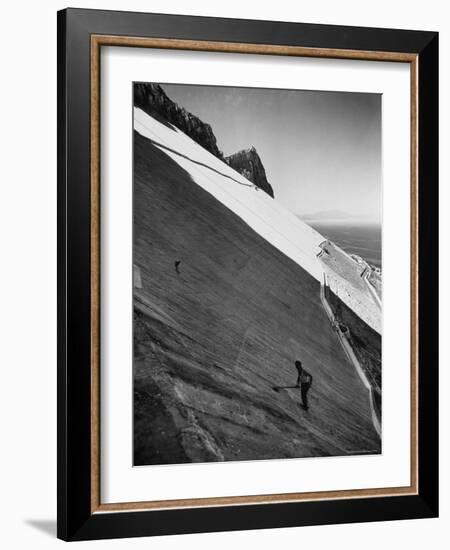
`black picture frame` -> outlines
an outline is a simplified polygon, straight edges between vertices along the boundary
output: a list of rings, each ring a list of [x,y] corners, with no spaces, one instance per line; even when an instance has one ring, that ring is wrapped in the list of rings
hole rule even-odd
[[[438,33],[430,32],[198,17],[79,9],[58,11],[58,428],[58,537],[65,540],[77,540],[252,529],[436,517],[438,513],[438,76]],[[91,110],[91,35],[128,36],[333,49],[359,52],[397,52],[417,55],[418,71],[417,135],[418,139],[418,336],[419,340],[418,399],[418,490],[415,495],[239,505],[93,513],[91,500],[93,479],[91,444],[91,363],[92,351],[91,328]]]

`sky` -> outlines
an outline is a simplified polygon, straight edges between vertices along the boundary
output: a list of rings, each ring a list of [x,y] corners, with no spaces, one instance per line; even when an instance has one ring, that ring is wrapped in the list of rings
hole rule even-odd
[[[262,160],[268,180],[273,187],[276,199],[300,217],[317,213],[330,212],[330,218],[341,217],[379,224],[381,216],[381,95],[375,94],[289,90],[161,84],[168,96],[181,106],[211,125],[219,146],[225,155],[254,146]]]

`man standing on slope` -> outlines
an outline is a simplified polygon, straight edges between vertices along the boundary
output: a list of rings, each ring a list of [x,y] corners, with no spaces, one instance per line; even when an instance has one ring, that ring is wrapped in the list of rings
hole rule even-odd
[[[308,403],[307,394],[312,384],[313,376],[303,369],[301,361],[297,360],[295,362],[295,366],[297,370],[298,374],[297,382],[295,387],[300,387],[301,391],[302,402],[302,406],[306,411],[309,408]]]

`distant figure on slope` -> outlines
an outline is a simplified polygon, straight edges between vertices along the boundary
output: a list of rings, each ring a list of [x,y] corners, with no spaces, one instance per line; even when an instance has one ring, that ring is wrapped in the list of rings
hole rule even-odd
[[[297,382],[295,387],[300,387],[301,391],[302,402],[302,406],[306,411],[309,408],[308,403],[307,394],[312,384],[313,379],[312,375],[308,373],[305,369],[303,369],[301,361],[297,360],[295,362],[295,366],[297,370],[298,374]]]
[[[180,267],[181,261],[182,260],[176,260],[174,263],[176,272],[178,273],[176,274],[180,274],[179,265]]]

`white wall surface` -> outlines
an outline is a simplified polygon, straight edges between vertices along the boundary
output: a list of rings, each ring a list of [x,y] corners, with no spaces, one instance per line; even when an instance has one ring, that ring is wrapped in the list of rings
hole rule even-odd
[[[30,2],[5,3],[2,7],[0,113],[1,158],[0,167],[0,248],[2,256],[0,275],[0,359],[1,373],[0,414],[1,439],[0,468],[0,545],[9,550],[22,548],[51,549],[64,543],[55,539],[56,492],[56,11],[67,6],[61,1]],[[440,0],[397,2],[386,0],[370,3],[353,0],[310,2],[229,0],[225,2],[169,0],[135,1],[76,1],[76,7],[112,9],[367,26],[420,29],[440,31],[441,139],[441,279],[449,270],[447,239],[449,235],[449,162],[450,32],[450,23],[445,3]],[[83,543],[83,547],[137,548],[172,549],[182,546],[186,549],[260,548],[371,549],[400,546],[413,550],[425,547],[446,548],[450,534],[450,444],[448,388],[450,384],[448,348],[441,348],[441,518],[430,520],[300,528],[251,532],[193,535]],[[441,313],[441,337],[444,342],[450,329],[448,320]],[[441,311],[450,305],[448,288],[441,287]]]

